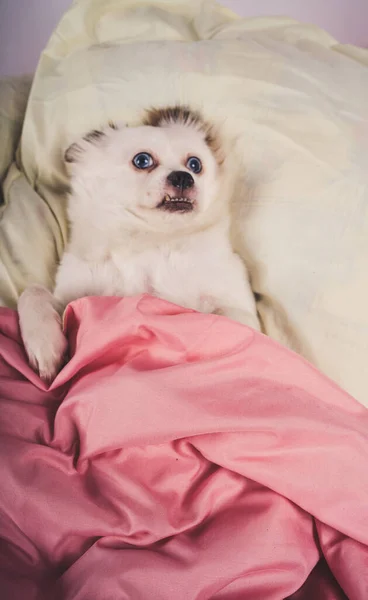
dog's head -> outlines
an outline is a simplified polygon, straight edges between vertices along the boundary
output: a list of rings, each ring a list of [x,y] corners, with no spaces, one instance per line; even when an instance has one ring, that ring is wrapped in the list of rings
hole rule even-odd
[[[119,222],[130,229],[167,230],[172,231],[204,222],[219,203],[221,183],[224,178],[222,147],[212,127],[205,123],[199,114],[181,107],[148,111],[142,125],[135,127],[118,127],[112,124],[102,130],[92,131],[80,141],[69,147],[65,154],[65,160],[70,168],[72,193],[69,207],[71,214],[82,216],[86,212],[86,221],[90,221],[92,216],[101,221],[101,226]],[[76,204],[74,211],[71,204]]]

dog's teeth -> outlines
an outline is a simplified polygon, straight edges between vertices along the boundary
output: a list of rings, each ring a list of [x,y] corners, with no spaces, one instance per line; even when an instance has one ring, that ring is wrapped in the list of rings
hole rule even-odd
[[[164,203],[168,203],[185,202],[189,204],[191,204],[194,202],[188,198],[182,197],[172,197],[168,194],[166,194],[164,198]]]

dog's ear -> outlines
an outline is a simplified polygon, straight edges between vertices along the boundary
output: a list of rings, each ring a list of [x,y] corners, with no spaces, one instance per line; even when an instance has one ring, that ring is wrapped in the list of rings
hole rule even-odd
[[[72,143],[67,149],[64,154],[64,161],[67,163],[73,163],[78,162],[79,159],[81,155],[84,151],[82,147],[79,143]]]
[[[87,134],[79,141],[72,144],[68,147],[64,154],[64,159],[66,163],[75,163],[79,162],[82,157],[83,153],[88,149],[89,144],[97,145],[106,134],[101,130],[92,130]]]
[[[120,127],[114,122],[110,121],[107,126],[103,129],[99,130],[95,129],[86,134],[79,142],[75,142],[68,147],[64,154],[64,159],[66,163],[74,163],[79,162],[83,154],[88,148],[88,144],[98,145],[107,135],[113,131],[117,131]]]

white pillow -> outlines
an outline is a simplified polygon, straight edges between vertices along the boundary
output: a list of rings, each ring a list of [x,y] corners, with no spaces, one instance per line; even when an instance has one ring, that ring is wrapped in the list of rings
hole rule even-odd
[[[80,135],[111,120],[136,122],[146,107],[185,102],[202,111],[206,118],[219,122],[228,135],[237,135],[237,150],[243,159],[248,195],[241,197],[236,219],[238,247],[251,266],[253,287],[262,297],[258,307],[268,333],[281,340],[285,325],[293,331],[305,356],[359,400],[368,405],[368,75],[366,52],[338,46],[333,38],[315,27],[305,26],[289,19],[241,19],[210,1],[201,0],[123,1],[78,0],[64,16],[42,56],[35,77],[24,124],[21,146],[21,165],[29,181],[48,204],[60,225],[57,242],[60,254],[66,233],[61,191],[66,182],[62,158],[63,150]]]

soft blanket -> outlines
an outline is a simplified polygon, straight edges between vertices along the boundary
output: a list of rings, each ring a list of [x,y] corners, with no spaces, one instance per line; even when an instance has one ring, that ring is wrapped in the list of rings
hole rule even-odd
[[[0,571],[1,600],[206,600],[280,600],[289,597],[300,600],[368,599],[368,411],[298,356],[253,330],[219,317],[195,313],[148,296],[134,298],[85,298],[67,307],[64,324],[70,342],[71,359],[48,390],[28,366],[19,334],[16,312],[6,309],[0,311]]]

